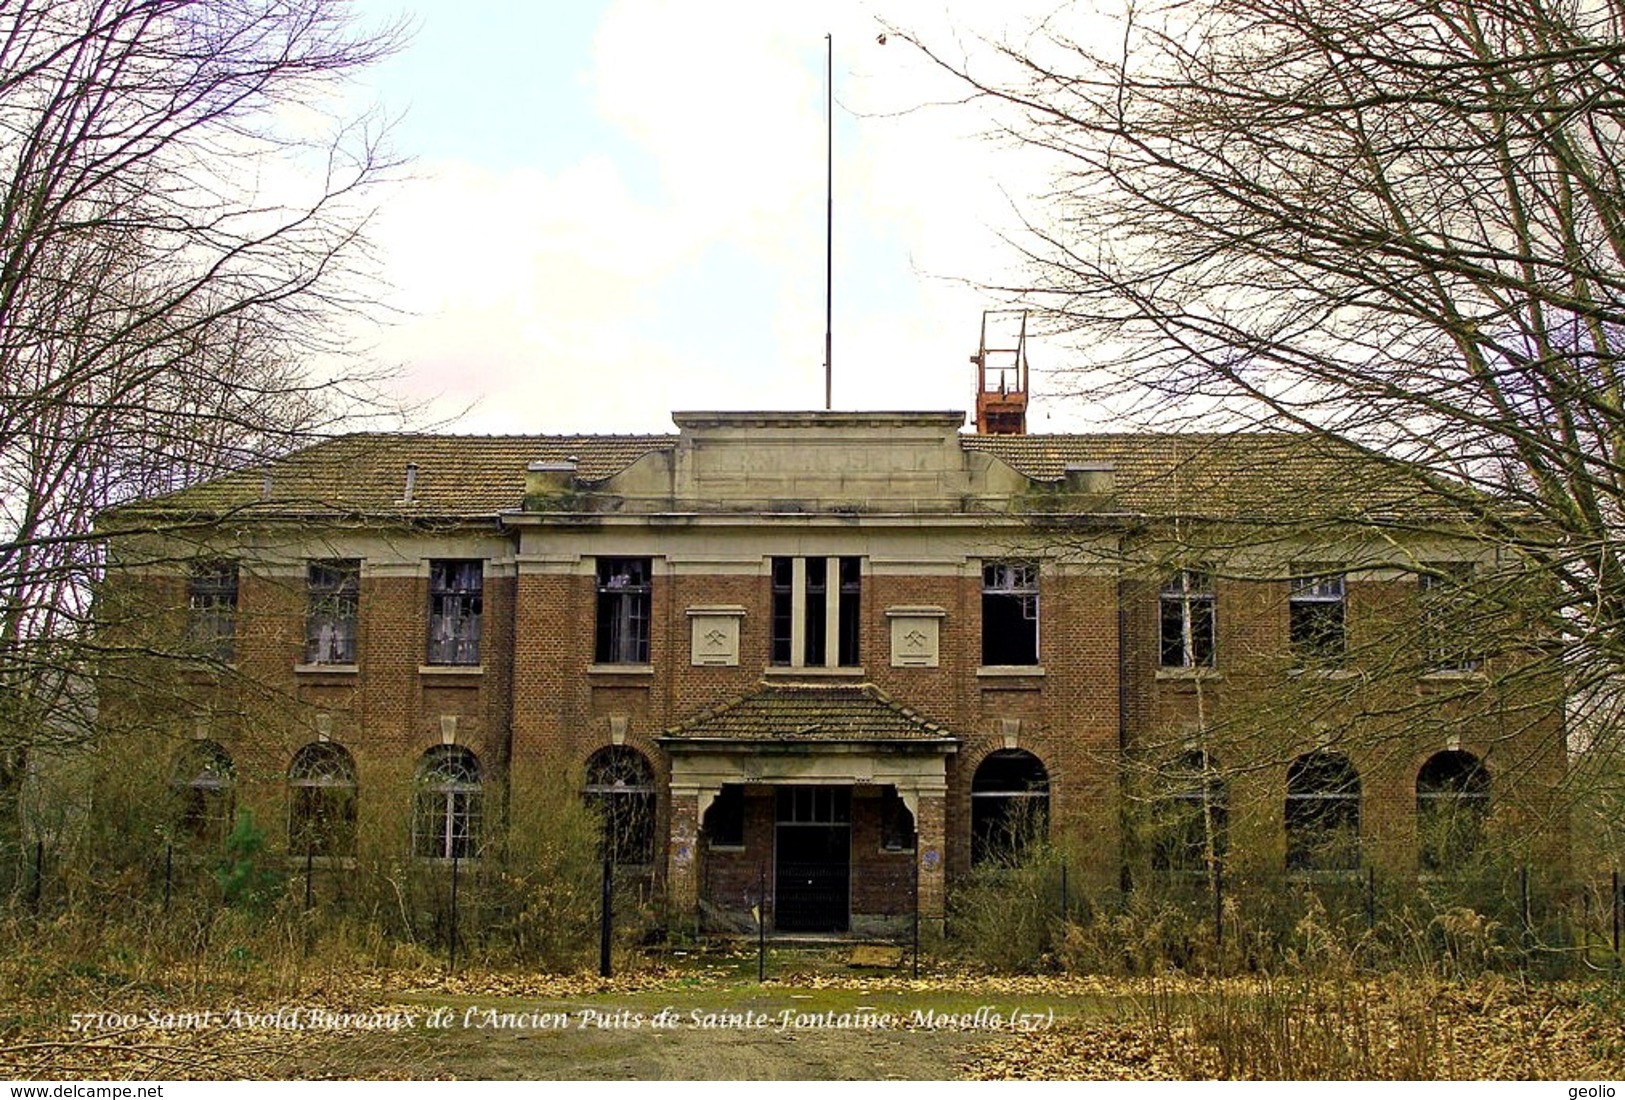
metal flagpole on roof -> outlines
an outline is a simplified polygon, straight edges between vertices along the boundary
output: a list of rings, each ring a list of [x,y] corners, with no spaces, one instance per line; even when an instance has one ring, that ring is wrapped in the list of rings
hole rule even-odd
[[[832,410],[832,323],[833,219],[833,55],[832,34],[826,34],[826,323],[825,346],[825,411]]]

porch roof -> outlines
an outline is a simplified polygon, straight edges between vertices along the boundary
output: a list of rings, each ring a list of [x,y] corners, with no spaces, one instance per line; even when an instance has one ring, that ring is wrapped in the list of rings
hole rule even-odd
[[[656,740],[672,749],[694,743],[808,744],[831,743],[901,743],[913,746],[957,746],[959,740],[942,727],[896,701],[872,684],[785,684],[765,684],[757,691],[709,708],[673,727]]]

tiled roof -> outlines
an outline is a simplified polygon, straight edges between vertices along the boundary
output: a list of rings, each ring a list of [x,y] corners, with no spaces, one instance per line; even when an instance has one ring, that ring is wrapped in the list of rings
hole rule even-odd
[[[466,517],[490,516],[519,506],[524,496],[526,467],[530,462],[576,459],[578,476],[591,481],[615,474],[648,452],[675,447],[676,435],[478,436],[374,433],[341,436],[291,454],[262,467],[238,472],[174,493],[140,502],[139,509],[216,514],[247,507],[265,507],[285,512]],[[412,504],[402,503],[407,463],[418,465]]]
[[[899,741],[924,742],[949,742],[955,740],[946,730],[898,703],[872,684],[769,684],[752,694],[739,697],[707,710],[668,730],[664,737],[684,741],[739,741],[792,743]]]
[[[650,452],[675,448],[677,435],[474,436],[376,433],[335,437],[272,462],[126,507],[129,511],[215,516],[246,508],[275,514],[485,518],[519,507],[524,497],[527,463],[575,458],[578,478],[591,483],[612,476]],[[965,451],[993,455],[1039,483],[1062,483],[1069,465],[1110,465],[1115,485],[1111,499],[1088,510],[1219,515],[1302,515],[1306,502],[1318,502],[1328,514],[1413,508],[1418,494],[1388,466],[1306,436],[1254,433],[1223,435],[1141,433],[1084,435],[960,436]],[[412,502],[402,501],[408,462],[418,466]]]
[[[1299,515],[1318,504],[1326,514],[1404,509],[1416,506],[1420,482],[1400,477],[1394,465],[1378,462],[1349,448],[1316,437],[1279,433],[1140,433],[1069,435],[967,435],[960,438],[965,450],[992,454],[1037,481],[1060,482],[1069,465],[1111,466],[1117,500],[1122,510],[1160,514],[1176,512],[1211,515]]]

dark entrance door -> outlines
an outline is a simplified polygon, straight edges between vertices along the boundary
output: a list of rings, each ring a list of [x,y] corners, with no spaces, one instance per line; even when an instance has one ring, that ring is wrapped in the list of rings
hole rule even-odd
[[[850,787],[783,787],[778,791],[775,881],[775,928],[780,931],[843,932],[849,928],[850,865]]]

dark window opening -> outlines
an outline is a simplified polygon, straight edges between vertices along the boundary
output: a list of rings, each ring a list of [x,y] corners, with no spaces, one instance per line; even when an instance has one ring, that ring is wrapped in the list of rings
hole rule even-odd
[[[309,563],[307,576],[308,602],[306,624],[305,661],[310,664],[356,664],[360,561],[353,559]]]
[[[1017,749],[996,750],[983,760],[973,777],[971,792],[972,864],[1016,865],[1047,838],[1050,794],[1049,776],[1042,762],[1031,753]]]
[[[598,751],[588,760],[584,793],[587,804],[597,812],[601,825],[601,851],[617,865],[647,865],[654,861],[656,795],[653,768],[641,752],[626,746],[611,746]]]
[[[599,559],[597,571],[597,616],[595,662],[645,664],[649,661],[651,605],[651,560],[646,558]]]
[[[465,859],[477,856],[479,849],[483,807],[480,765],[475,755],[468,749],[453,745],[439,745],[429,749],[419,761],[413,823],[413,851],[418,857],[444,859]]]
[[[982,621],[982,664],[987,665],[1038,665],[1039,638],[1038,565],[1034,562],[988,562],[983,567]]]
[[[1460,870],[1481,853],[1490,797],[1490,775],[1476,755],[1459,750],[1436,753],[1424,763],[1417,776],[1417,823],[1420,869],[1428,873],[1446,873]]]
[[[1292,578],[1289,599],[1289,639],[1294,656],[1306,661],[1322,663],[1340,662],[1346,653],[1346,596],[1344,575],[1340,572],[1303,573]]]
[[[238,604],[239,572],[238,562],[227,560],[212,560],[195,564],[188,580],[188,644],[198,655],[224,662],[235,660],[235,629]]]
[[[834,825],[850,825],[850,787],[812,786],[780,786],[777,793],[777,824]]]
[[[703,828],[711,848],[743,848],[745,844],[745,802],[743,786],[727,783],[713,799],[705,814]]]
[[[1320,751],[1301,756],[1288,767],[1285,808],[1286,862],[1289,871],[1347,871],[1359,869],[1361,855],[1361,781],[1349,758],[1339,753]]]
[[[809,558],[805,560],[804,636],[805,640],[803,665],[818,667],[825,665],[826,649],[826,602],[828,598],[827,571],[827,558]]]
[[[479,561],[436,560],[430,563],[430,633],[427,663],[438,665],[478,665],[480,661],[481,624],[483,607],[483,563]]]
[[[289,852],[300,856],[331,857],[352,855],[355,850],[357,811],[357,787],[355,766],[349,753],[340,746],[326,741],[305,745],[293,758],[288,773],[290,791]]]
[[[772,664],[786,666],[792,664],[793,618],[793,559],[786,557],[773,557],[771,561],[772,621],[771,651],[770,658]]]
[[[856,557],[841,557],[839,561],[838,625],[839,631],[837,662],[841,667],[853,667],[859,664],[861,573],[861,560]]]
[[[208,739],[187,745],[178,755],[171,783],[177,802],[175,818],[177,834],[184,839],[204,844],[218,844],[231,829],[235,805],[235,771],[231,757],[221,745]]]
[[[1160,594],[1160,663],[1164,668],[1181,668],[1213,667],[1215,661],[1215,596],[1211,574],[1183,569],[1163,587]]]
[[[1191,751],[1170,762],[1159,778],[1162,790],[1152,807],[1151,857],[1154,870],[1183,874],[1212,872],[1225,857],[1227,845],[1227,792],[1225,783],[1212,757],[1203,751]]]
[[[905,801],[893,787],[885,787],[880,802],[880,823],[881,849],[890,852],[912,851],[915,846],[915,820]]]

